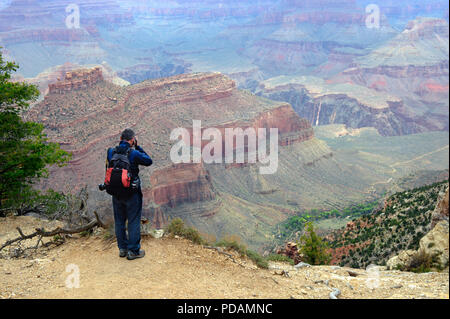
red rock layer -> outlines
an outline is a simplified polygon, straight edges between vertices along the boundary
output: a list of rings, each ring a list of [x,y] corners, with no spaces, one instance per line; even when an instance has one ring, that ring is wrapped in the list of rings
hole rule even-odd
[[[157,170],[153,173],[150,179],[152,187],[146,200],[152,201],[158,205],[167,205],[172,208],[184,202],[195,202],[214,199],[215,195],[213,189],[210,176],[207,171],[201,163],[195,164],[175,164],[169,167]]]
[[[213,127],[220,131],[222,138],[222,148],[224,151],[225,145],[225,129],[235,129],[239,128],[244,131],[249,128],[253,128],[257,134],[259,128],[266,128],[267,138],[269,138],[269,128],[278,128],[278,144],[281,146],[286,146],[298,142],[302,142],[314,138],[314,133],[310,123],[305,119],[299,117],[295,112],[290,105],[286,104],[264,112],[256,116],[251,122],[237,121],[229,123],[216,125]],[[190,139],[189,144],[193,146],[193,138],[192,129],[189,127]],[[211,141],[209,140],[202,140],[202,150]],[[230,167],[239,167],[243,166],[239,162],[238,165],[230,165]],[[203,136],[203,131],[211,127],[202,127],[201,131]],[[234,141],[233,149],[236,149],[236,145]],[[247,144],[245,143],[245,148],[247,148]]]

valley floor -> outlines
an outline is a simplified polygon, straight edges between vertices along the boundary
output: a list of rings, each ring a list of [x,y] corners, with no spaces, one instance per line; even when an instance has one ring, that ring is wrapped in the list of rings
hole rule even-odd
[[[6,257],[0,259],[0,298],[203,298],[328,298],[334,288],[338,288],[341,293],[338,298],[449,298],[449,272],[418,274],[396,271],[352,269],[334,266],[318,266],[301,268],[296,270],[290,265],[272,262],[269,269],[257,269],[251,261],[242,259],[236,256],[232,259],[214,250],[195,245],[185,239],[164,237],[160,239],[143,238],[142,247],[147,252],[144,258],[132,261],[118,257],[118,250],[114,241],[105,239],[101,233],[87,238],[74,237],[67,240],[65,244],[49,249],[41,247],[33,257],[14,259]],[[32,231],[33,220],[29,217],[0,219],[0,243],[16,236],[15,227],[20,226],[26,234]],[[66,288],[66,279],[74,272],[65,272],[70,264],[76,265],[80,272],[80,288]],[[281,275],[283,269],[287,275]]]

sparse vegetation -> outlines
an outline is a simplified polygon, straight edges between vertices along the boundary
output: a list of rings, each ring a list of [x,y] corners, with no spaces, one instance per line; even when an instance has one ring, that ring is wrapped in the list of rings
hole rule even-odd
[[[429,272],[436,268],[434,264],[435,258],[435,256],[433,256],[427,253],[423,250],[419,250],[415,255],[413,255],[408,265],[403,266],[399,265],[397,265],[396,269],[402,271],[408,271],[418,273],[424,273]],[[437,270],[442,270],[438,268]]]
[[[351,206],[341,210],[335,209],[321,212],[316,209],[313,209],[309,211],[289,218],[281,224],[277,235],[280,242],[283,242],[290,239],[295,236],[295,234],[303,231],[308,222],[316,222],[333,218],[338,218],[343,219],[349,217],[353,219],[372,213],[375,208],[379,205],[379,201],[372,201],[370,202]]]
[[[419,252],[413,256],[408,267],[404,270],[409,271],[410,271],[418,273],[429,272],[431,271],[433,261],[433,257],[422,250],[419,250]]]
[[[439,193],[447,187],[449,181],[442,181],[410,190],[393,194],[387,198],[385,207],[376,211],[369,215],[365,215],[353,221],[353,226],[334,232],[329,244],[333,249],[348,246],[355,247],[345,255],[341,257],[340,264],[358,268],[364,268],[371,263],[384,264],[391,257],[406,249],[415,250],[419,249],[419,240],[430,230],[431,214],[434,209]],[[422,272],[427,269],[426,263],[421,263],[422,266],[412,267]]]
[[[246,256],[254,262],[258,267],[266,269],[268,268],[268,261],[258,253],[249,249],[244,245],[239,243],[236,238],[224,238],[219,241],[212,244],[217,247],[224,247],[235,251],[239,253],[242,257]],[[204,245],[210,245],[200,234],[197,230],[191,227],[186,227],[183,221],[179,218],[174,218],[165,229],[167,233],[185,238],[197,244]]]
[[[254,262],[257,266],[261,268],[266,269],[268,268],[268,262],[266,259],[256,252],[249,249],[244,245],[239,243],[236,239],[230,239],[224,238],[214,244],[215,246],[220,247],[224,247],[230,249],[231,249],[237,252],[242,256],[246,256]]]
[[[279,254],[271,254],[266,257],[266,259],[269,261],[282,262],[286,262],[292,265],[294,265],[294,260],[285,255]]]
[[[208,244],[201,236],[199,232],[193,228],[189,227],[186,227],[183,221],[179,218],[173,218],[167,227],[165,231],[170,234],[179,236],[187,239],[197,244]]]

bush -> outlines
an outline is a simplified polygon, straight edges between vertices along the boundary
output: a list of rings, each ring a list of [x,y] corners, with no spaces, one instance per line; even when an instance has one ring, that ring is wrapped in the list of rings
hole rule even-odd
[[[240,253],[241,256],[245,256],[246,250],[246,249],[245,245],[240,244],[237,240],[232,240],[224,238],[219,241],[215,243],[215,246],[220,247],[224,247],[230,249],[232,249],[239,253]]]
[[[285,255],[279,254],[271,254],[266,257],[266,260],[270,261],[281,262],[287,262],[292,265],[294,265],[294,260]]]
[[[261,256],[261,255],[254,251],[250,250],[247,249],[246,252],[247,257],[249,257],[259,268],[268,269],[268,261]]]
[[[398,270],[407,271],[418,273],[430,272],[432,267],[433,260],[432,256],[428,254],[423,250],[419,250],[418,253],[413,256],[412,257],[409,263],[409,265],[402,267],[398,267]]]
[[[242,256],[246,256],[254,262],[259,268],[268,269],[268,262],[266,259],[256,252],[251,250],[247,249],[245,245],[238,243],[237,240],[222,239],[214,245],[220,247],[225,247],[229,249],[231,249],[237,252]]]
[[[185,227],[185,225],[183,221],[179,218],[174,218],[167,227],[166,232],[170,234],[179,236],[187,239],[197,244],[207,244],[206,242],[201,236],[198,231],[193,228],[189,227]]]

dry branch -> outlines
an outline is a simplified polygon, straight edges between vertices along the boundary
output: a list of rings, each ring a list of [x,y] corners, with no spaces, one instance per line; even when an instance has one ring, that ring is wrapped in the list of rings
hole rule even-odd
[[[104,224],[100,219],[96,211],[95,213],[94,211],[95,219],[91,221],[87,224],[73,229],[69,229],[58,227],[56,229],[49,231],[45,231],[44,228],[36,228],[34,233],[29,235],[25,235],[19,227],[16,228],[19,233],[20,237],[10,240],[6,242],[0,247],[0,251],[6,247],[12,245],[13,243],[20,242],[24,240],[31,239],[37,236],[39,236],[38,242],[35,248],[37,249],[39,242],[41,242],[43,237],[50,237],[61,234],[73,234],[78,233],[89,230],[97,226],[99,227],[106,228]]]

